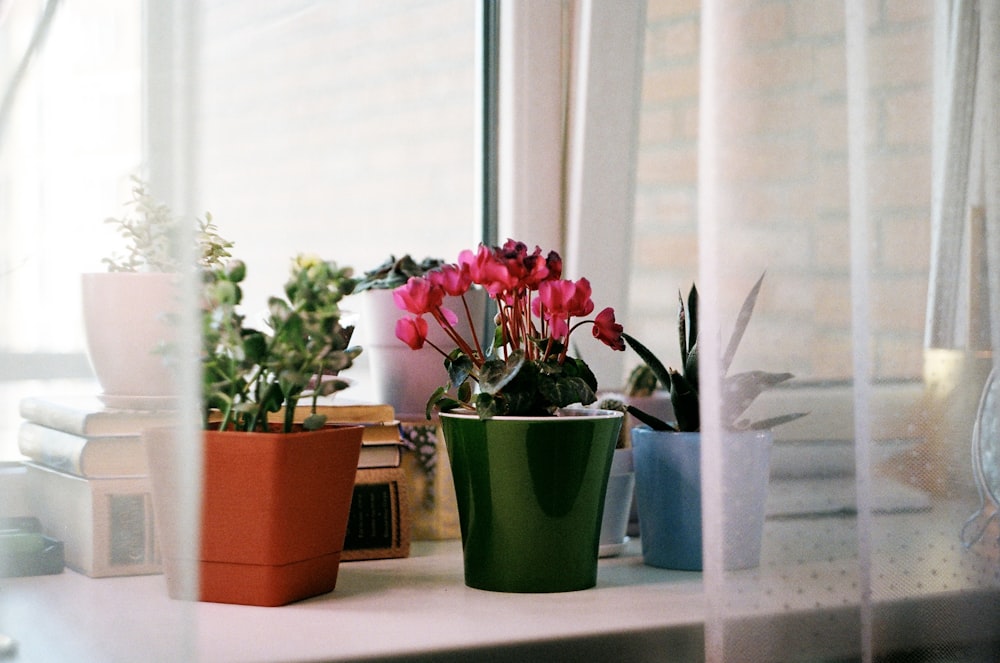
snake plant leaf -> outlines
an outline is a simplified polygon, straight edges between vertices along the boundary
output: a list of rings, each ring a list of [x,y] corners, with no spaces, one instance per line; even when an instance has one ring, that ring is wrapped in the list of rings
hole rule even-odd
[[[626,411],[642,423],[644,423],[654,430],[661,431],[667,431],[678,432],[677,428],[664,421],[633,406],[626,406]]]
[[[651,350],[627,333],[623,333],[622,336],[628,344],[639,356],[643,361],[653,371],[658,381],[668,389],[671,381],[669,372],[667,369]]]
[[[680,292],[678,292],[677,330],[681,361],[684,362],[688,354],[688,339],[687,328],[688,330],[687,317],[684,301]]]
[[[723,386],[723,424],[731,426],[737,419],[753,402],[763,392],[794,377],[792,373],[770,373],[762,371],[749,371],[726,377]]]
[[[745,299],[742,305],[739,313],[728,345],[722,360],[722,374],[726,375],[728,372],[741,341],[752,316],[753,311],[766,271],[759,278]]]
[[[683,374],[688,381],[695,392],[699,391],[699,353],[698,342],[691,345],[688,355],[685,360],[683,368]]]
[[[670,369],[670,394],[679,431],[690,432],[700,431],[699,395],[692,387],[688,380],[680,373],[674,369]]]
[[[699,298],[696,286],[693,283],[688,293],[686,322],[687,328],[687,353],[682,355],[684,365],[686,366],[688,354],[696,351],[698,336],[698,307]],[[689,379],[694,373],[684,372]]]
[[[791,413],[759,420],[751,421],[745,419],[738,422],[734,427],[738,430],[769,430],[775,427],[798,419],[807,416],[809,412],[801,412],[799,413]]]

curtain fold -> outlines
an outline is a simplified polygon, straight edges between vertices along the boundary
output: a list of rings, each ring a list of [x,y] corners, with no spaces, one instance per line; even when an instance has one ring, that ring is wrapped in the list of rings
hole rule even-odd
[[[986,251],[988,294],[987,298],[989,313],[991,347],[993,351],[994,366],[998,365],[997,350],[1000,346],[1000,91],[1000,37],[1000,5],[995,2],[986,2],[983,7],[981,19],[982,31],[981,40],[980,76],[983,82],[979,87],[983,98],[982,134],[985,138],[984,144],[983,175],[985,211],[985,242]]]

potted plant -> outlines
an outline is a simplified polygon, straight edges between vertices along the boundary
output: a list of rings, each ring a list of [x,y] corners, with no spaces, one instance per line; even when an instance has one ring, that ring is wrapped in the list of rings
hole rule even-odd
[[[669,389],[675,422],[666,422],[631,405],[626,409],[645,424],[632,430],[636,476],[636,495],[644,562],[653,566],[686,570],[702,570],[702,547],[698,349],[698,291],[692,285],[686,302],[679,296],[678,327],[682,369],[668,368],[644,345],[627,333],[622,337]],[[800,412],[754,421],[743,416],[756,397],[766,390],[792,378],[793,374],[752,371],[729,375],[729,369],[751,317],[763,280],[762,274],[744,301],[722,360],[723,382],[722,420],[726,447],[723,471],[725,488],[724,503],[724,563],[727,570],[757,567],[759,562],[773,434],[770,429],[806,415]]]
[[[635,476],[633,454],[629,432],[623,425],[618,436],[608,480],[601,527],[599,553],[600,557],[610,557],[622,554],[629,539],[628,532],[634,505]],[[627,412],[627,403],[616,398],[603,397],[598,404],[599,409]]]
[[[101,398],[107,405],[133,409],[160,409],[174,406],[172,373],[167,364],[164,350],[174,340],[174,329],[170,320],[177,298],[177,276],[182,258],[179,251],[184,221],[174,216],[167,206],[153,197],[142,180],[133,177],[131,206],[134,213],[107,219],[125,241],[124,252],[105,258],[106,272],[84,273],[81,278],[83,314],[88,357],[102,390]],[[219,266],[232,244],[219,236],[210,213],[194,225],[195,252],[200,268]]]
[[[204,272],[202,350],[204,396],[200,543],[196,560],[184,559],[179,537],[176,489],[188,468],[180,467],[173,431],[161,428],[146,432],[156,517],[161,533],[161,549],[170,595],[207,601],[274,606],[331,591],[335,587],[353,490],[362,436],[361,426],[328,426],[323,415],[317,413],[316,400],[348,386],[338,374],[351,367],[361,348],[350,345],[353,328],[341,325],[339,303],[353,285],[349,270],[316,258],[299,256],[294,262],[283,296],[269,299],[266,331],[248,327],[240,310],[245,265],[238,261]],[[180,569],[196,565],[200,583],[196,597],[185,596]],[[310,413],[302,418],[295,415],[301,399],[311,399]]]
[[[569,355],[570,335],[583,324],[591,328],[595,337],[617,351],[626,349],[611,307],[589,318],[594,309],[589,281],[562,279],[562,258],[555,252],[529,251],[526,245],[509,239],[503,246],[462,251],[456,263],[444,265],[420,277],[413,277],[392,292],[398,306],[412,315],[396,321],[396,336],[416,351],[428,345],[441,355],[449,379],[428,398],[424,414],[439,413],[455,486],[463,548],[466,585],[480,589],[517,592],[550,592],[582,589],[596,585],[600,525],[611,461],[622,419],[622,412],[583,408],[595,401],[596,379],[584,361]],[[496,331],[492,338],[458,334],[455,326],[462,315],[443,306],[445,294],[462,298],[474,285],[485,289],[496,307]],[[430,339],[428,317],[447,334],[448,346]]]
[[[395,323],[403,314],[394,303],[393,290],[405,284],[409,278],[422,276],[444,264],[444,259],[428,257],[418,262],[409,255],[397,258],[393,256],[358,279],[351,298],[359,302],[358,332],[363,341],[371,372],[374,401],[392,405],[398,418],[405,422],[423,419],[427,395],[441,382],[443,372],[439,355],[429,348],[414,353],[395,336]],[[474,328],[480,336],[484,333],[486,297],[482,291],[471,290],[464,299],[446,297],[445,307],[459,310],[469,309],[469,315],[462,317],[458,324],[458,332],[468,337]],[[440,344],[447,341],[443,330],[433,328],[429,330],[431,341]]]

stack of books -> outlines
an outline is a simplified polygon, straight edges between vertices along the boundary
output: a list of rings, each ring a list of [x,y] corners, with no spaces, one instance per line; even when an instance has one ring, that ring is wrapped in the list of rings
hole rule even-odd
[[[177,412],[106,408],[96,397],[27,397],[20,402],[21,424],[18,435],[19,451],[26,457],[27,491],[31,515],[39,519],[46,535],[63,542],[66,566],[91,577],[99,577],[161,573],[162,565],[156,542],[148,464],[141,435],[142,429],[176,423]],[[353,499],[342,560],[354,560],[409,556],[411,519],[402,454],[400,426],[390,405],[320,406],[330,423],[361,424],[365,427]],[[309,408],[299,407],[296,416],[308,416]]]
[[[402,464],[402,442],[400,421],[396,420],[392,405],[379,404],[375,405],[338,405],[318,406],[317,412],[326,415],[328,423],[363,424],[364,429],[353,498],[341,560],[345,561],[407,557],[410,549],[412,515],[410,511],[406,474]],[[309,408],[300,407],[295,415],[302,418],[310,413]]]
[[[143,428],[171,424],[176,413],[168,411],[128,410],[105,407],[96,397],[45,397],[27,397],[20,402],[21,424],[18,435],[19,450],[29,460],[25,462],[29,506],[43,528],[44,534],[63,543],[65,566],[92,577],[152,574],[162,570],[155,537],[150,483],[145,451],[141,437]]]

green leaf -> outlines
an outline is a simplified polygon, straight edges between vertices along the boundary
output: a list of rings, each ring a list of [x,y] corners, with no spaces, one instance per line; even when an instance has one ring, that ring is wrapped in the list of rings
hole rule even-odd
[[[538,386],[539,391],[549,403],[557,407],[564,407],[576,403],[580,403],[586,405],[592,403],[596,398],[595,394],[586,381],[579,377],[561,377],[551,380],[541,380]]]
[[[670,375],[670,390],[671,400],[679,431],[695,432],[700,430],[699,398],[697,393],[683,375],[671,368]]]
[[[739,313],[728,345],[722,360],[722,374],[726,375],[728,372],[741,341],[752,316],[753,310],[766,272],[759,277],[759,278],[745,299]]]
[[[792,413],[750,422],[743,420],[736,427],[741,430],[769,430],[786,423],[790,422],[808,415],[808,412]]]
[[[443,361],[452,387],[458,387],[465,383],[474,370],[475,366],[471,359],[459,350],[456,349]]]
[[[661,431],[670,431],[677,432],[677,428],[658,418],[634,406],[629,405],[625,408],[631,415],[654,430]]]
[[[660,383],[666,387],[670,386],[670,373],[651,350],[627,333],[623,333],[622,336],[628,344],[639,356],[646,365],[653,371]]]
[[[351,384],[344,380],[335,378],[333,379],[328,379],[321,382],[315,393],[319,396],[328,396],[337,392],[348,388]]]
[[[688,354],[687,318],[684,301],[682,295],[678,292],[677,330],[680,354],[682,363],[684,362]]]
[[[525,354],[523,350],[515,350],[510,356],[506,362],[496,359],[485,362],[481,368],[479,377],[481,390],[485,393],[495,394],[499,392],[517,376],[525,362]]]
[[[267,338],[263,333],[253,330],[247,330],[242,339],[244,353],[248,362],[252,364],[258,364],[263,363],[267,357],[268,347],[267,349],[268,342]]]
[[[447,411],[446,406],[445,400],[456,405],[459,403],[447,396],[446,387],[438,387],[432,394],[428,400],[425,407],[425,416],[429,421],[432,417],[432,412],[436,406],[442,411]]]
[[[687,318],[686,318],[688,333],[688,353],[693,352],[698,340],[698,310],[699,296],[695,284],[692,285],[688,295]]]
[[[695,392],[699,392],[699,347],[697,342],[691,346],[684,364],[683,374]]]
[[[658,381],[656,375],[647,364],[643,363],[634,367],[630,373],[626,383],[625,392],[626,395],[636,397],[649,396],[655,391]]]
[[[496,400],[490,393],[480,393],[477,397],[475,405],[476,411],[480,419],[489,419],[498,414],[498,405]]]
[[[303,428],[308,431],[320,430],[325,424],[327,419],[326,415],[316,413],[312,413],[303,420]]]
[[[757,397],[765,391],[794,377],[792,373],[770,373],[762,371],[749,371],[729,376],[724,380],[722,397],[723,405],[722,421],[724,425],[732,425],[741,414],[746,411]]]

